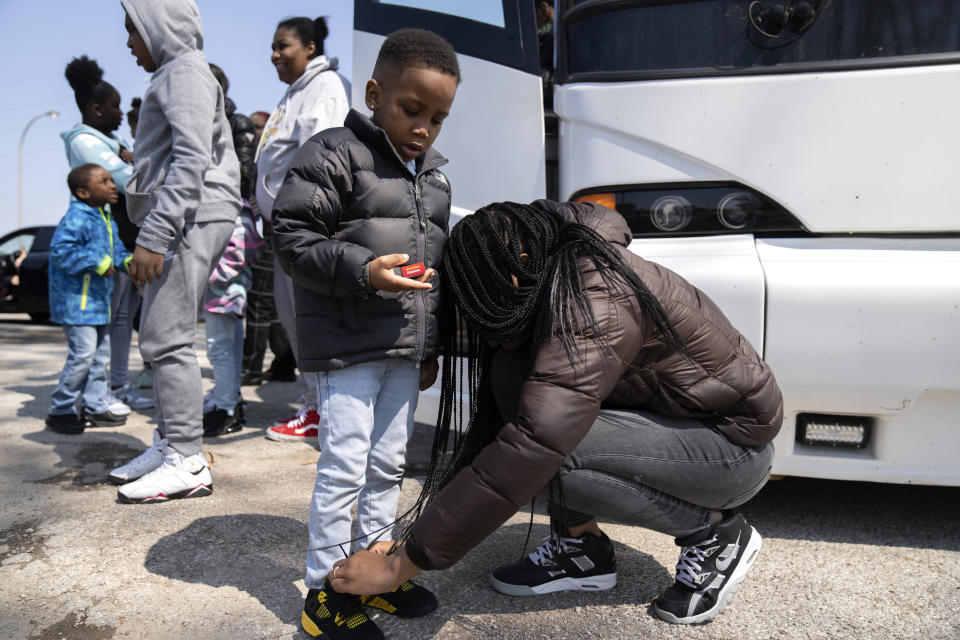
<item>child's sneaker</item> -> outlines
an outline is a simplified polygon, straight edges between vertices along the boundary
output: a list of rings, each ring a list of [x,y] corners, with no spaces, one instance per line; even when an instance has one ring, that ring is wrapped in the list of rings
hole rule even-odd
[[[376,608],[401,618],[413,618],[423,616],[435,610],[438,606],[438,602],[434,594],[425,588],[408,580],[392,591],[376,595],[368,595],[360,596],[361,602],[367,606]]]
[[[696,624],[709,621],[722,611],[732,598],[746,574],[754,563],[762,545],[762,539],[755,529],[748,524],[739,513],[730,515],[717,525],[676,540],[676,545],[683,547],[678,561],[675,583],[653,602],[653,607],[658,616],[671,623]]]
[[[579,538],[551,536],[547,537],[544,543],[521,561],[499,567],[490,575],[491,584],[498,592],[515,596],[533,596],[565,590],[598,591],[613,588],[617,583],[615,558],[612,544],[605,533],[599,537],[592,534],[585,534]]]
[[[309,410],[298,414],[286,421],[273,425],[266,430],[266,438],[275,441],[302,441],[311,442],[318,437],[319,413],[315,410]]]
[[[82,419],[86,427],[110,427],[121,426],[125,424],[127,420],[127,416],[114,413],[109,409],[101,413],[92,413],[83,408]]]
[[[215,408],[203,415],[203,423],[204,437],[216,437],[227,434],[236,432],[241,430],[242,426],[238,419],[236,409],[231,413],[223,409]]]
[[[151,446],[138,456],[129,462],[112,470],[109,475],[109,480],[115,484],[123,484],[133,481],[158,468],[162,463],[167,447],[167,440],[161,437],[159,431],[153,430],[153,442]]]
[[[203,452],[185,457],[167,445],[161,465],[137,480],[126,484],[118,489],[118,497],[121,502],[142,504],[146,503],[165,502],[173,499],[202,497],[211,495],[213,490],[212,477]]]
[[[46,418],[45,423],[47,427],[56,432],[64,434],[74,435],[83,433],[85,429],[85,422],[72,412],[67,414],[49,414]]]
[[[118,416],[128,416],[131,412],[131,407],[118,397],[110,390],[104,398],[108,412]]]
[[[152,399],[142,396],[128,383],[120,387],[112,390],[112,394],[118,399],[132,409],[137,411],[141,411],[154,408],[155,404]]]
[[[324,589],[309,589],[305,600],[304,609],[301,616],[301,628],[311,637],[321,637],[333,640],[380,640],[384,638],[383,633],[365,613],[359,596],[335,592],[326,581]]]

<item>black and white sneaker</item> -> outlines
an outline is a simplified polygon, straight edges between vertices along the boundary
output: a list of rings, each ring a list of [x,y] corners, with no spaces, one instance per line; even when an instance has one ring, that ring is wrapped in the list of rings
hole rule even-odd
[[[615,558],[612,543],[604,533],[600,537],[590,534],[585,534],[580,538],[549,536],[544,543],[521,561],[499,567],[491,575],[491,585],[499,592],[514,596],[531,596],[566,590],[595,591],[611,589],[616,585]]]
[[[675,583],[653,602],[653,608],[657,615],[668,622],[680,624],[697,624],[710,621],[723,610],[733,597],[746,574],[753,565],[762,546],[762,538],[753,527],[748,524],[740,514],[736,513],[729,516],[715,526],[676,540],[676,544],[682,548],[678,563]]]

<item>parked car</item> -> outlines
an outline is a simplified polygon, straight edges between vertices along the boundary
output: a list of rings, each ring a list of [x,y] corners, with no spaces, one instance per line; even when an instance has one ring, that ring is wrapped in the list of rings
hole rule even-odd
[[[23,249],[28,254],[21,264],[19,273],[20,283],[14,290],[10,299],[0,298],[0,313],[28,313],[33,321],[43,322],[49,320],[48,285],[48,262],[50,242],[56,227],[51,225],[21,228],[0,238],[0,258]]]

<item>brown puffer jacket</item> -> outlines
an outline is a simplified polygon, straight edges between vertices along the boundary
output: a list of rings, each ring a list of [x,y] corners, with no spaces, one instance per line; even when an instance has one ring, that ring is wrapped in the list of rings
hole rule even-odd
[[[518,412],[501,430],[497,438],[430,503],[415,524],[405,547],[412,561],[422,569],[441,569],[452,565],[523,506],[547,484],[594,423],[601,407],[636,409],[661,413],[667,416],[698,418],[712,425],[737,445],[754,446],[771,442],[782,422],[782,396],[770,368],[709,298],[674,272],[627,251],[631,231],[618,213],[594,204],[565,204],[537,200],[532,206],[551,209],[566,219],[588,225],[621,249],[621,253],[661,304],[688,352],[684,356],[664,346],[651,322],[644,317],[630,296],[610,292],[589,260],[581,262],[584,282],[594,314],[609,346],[602,351],[584,337],[580,342],[587,361],[574,370],[556,338],[544,344],[535,358],[532,371],[522,387]]]

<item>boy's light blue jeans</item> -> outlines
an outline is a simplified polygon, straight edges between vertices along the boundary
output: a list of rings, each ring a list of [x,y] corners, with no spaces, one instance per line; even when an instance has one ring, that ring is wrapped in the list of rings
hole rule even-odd
[[[109,327],[105,325],[64,325],[61,326],[68,340],[67,357],[56,388],[51,399],[49,414],[54,415],[64,415],[77,412],[77,401],[82,394],[84,407],[91,413],[104,413],[108,408],[105,399],[107,392],[107,365],[110,360],[110,348]]]
[[[215,313],[204,311],[207,357],[213,368],[215,385],[211,397],[216,407],[232,413],[240,400],[241,373],[243,353],[244,331],[242,319],[234,314]]]
[[[126,273],[118,270],[114,275],[114,288],[111,305],[113,316],[110,327],[111,356],[110,365],[110,386],[115,389],[123,386],[128,383],[128,372],[133,321],[140,298],[135,285]]]
[[[305,583],[308,588],[322,588],[326,576],[335,561],[378,540],[389,541],[393,539],[392,524],[396,518],[407,443],[412,433],[419,388],[419,367],[415,362],[399,359],[386,359],[351,366],[344,369],[319,373],[317,390],[320,417],[319,434],[320,453],[309,518],[309,543]],[[358,539],[351,544],[351,507],[356,500],[358,504]]]

